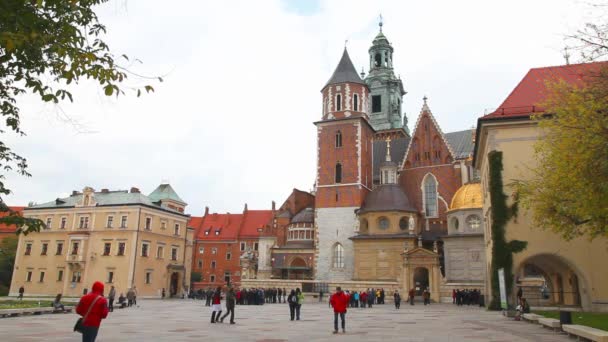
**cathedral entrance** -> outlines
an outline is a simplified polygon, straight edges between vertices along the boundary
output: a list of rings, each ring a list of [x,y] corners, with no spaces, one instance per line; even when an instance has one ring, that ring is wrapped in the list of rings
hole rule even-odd
[[[415,291],[417,296],[422,296],[424,290],[428,288],[429,286],[429,272],[427,268],[423,267],[417,267],[414,271],[414,279]]]

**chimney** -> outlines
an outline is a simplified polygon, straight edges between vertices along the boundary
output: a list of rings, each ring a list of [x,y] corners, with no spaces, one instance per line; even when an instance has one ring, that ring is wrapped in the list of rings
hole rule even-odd
[[[204,216],[207,216],[209,213],[209,207],[207,206],[205,207]]]
[[[244,212],[245,214],[248,210],[248,206],[247,203],[245,203],[244,208],[243,214]]]
[[[77,190],[73,190],[71,196],[75,196],[79,194]]]
[[[136,187],[131,187],[130,192],[131,193],[140,193],[140,190]]]
[[[274,212],[276,209],[276,205],[275,201],[272,201],[272,211]]]
[[[109,193],[109,189],[105,188],[103,188],[102,190],[101,188],[101,193]]]

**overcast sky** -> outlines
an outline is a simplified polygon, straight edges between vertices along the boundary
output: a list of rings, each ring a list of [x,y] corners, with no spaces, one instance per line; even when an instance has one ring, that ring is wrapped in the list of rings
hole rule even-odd
[[[344,1],[286,0],[202,1],[114,0],[97,11],[108,29],[106,40],[116,55],[126,54],[144,64],[127,64],[131,70],[145,75],[164,76],[165,83],[151,82],[157,91],[152,95],[108,98],[97,87],[84,83],[75,91],[75,104],[43,105],[29,96],[19,100],[26,137],[4,136],[10,146],[28,159],[31,179],[9,174],[8,183],[14,193],[6,199],[12,205],[49,201],[89,185],[94,188],[127,189],[134,185],[147,194],[166,179],[189,205],[186,212],[199,217],[208,205],[212,212],[240,212],[246,202],[250,209],[269,209],[273,199],[279,206],[293,189],[312,190],[315,177],[316,141],[314,121],[321,119],[321,89],[338,63],[345,44],[358,70],[369,65],[367,51],[378,30],[378,14],[384,16],[384,32],[394,48],[394,66],[406,89],[403,105],[412,130],[425,96],[444,133],[471,128],[485,111],[497,107],[530,68],[563,64],[564,35],[573,33],[595,14],[584,2],[551,0],[547,1]],[[150,83],[133,77],[126,85],[133,86]]]

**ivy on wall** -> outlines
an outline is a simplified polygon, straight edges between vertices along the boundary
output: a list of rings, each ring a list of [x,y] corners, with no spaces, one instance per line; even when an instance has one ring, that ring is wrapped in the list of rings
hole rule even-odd
[[[516,195],[514,204],[511,206],[507,206],[507,195],[504,194],[503,189],[502,170],[503,172],[502,152],[498,151],[493,151],[488,154],[489,168],[489,186],[492,218],[491,222],[492,244],[492,263],[491,267],[492,287],[492,300],[489,305],[490,309],[500,309],[500,295],[498,277],[498,270],[504,267],[505,275],[505,282],[507,294],[511,293],[513,282],[513,253],[519,253],[527,247],[527,242],[518,240],[506,241],[505,232],[505,228],[508,221],[516,216],[518,209]]]

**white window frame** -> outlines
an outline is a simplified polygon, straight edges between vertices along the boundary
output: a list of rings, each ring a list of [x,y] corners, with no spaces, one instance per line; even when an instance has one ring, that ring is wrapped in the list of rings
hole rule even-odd
[[[45,225],[46,223],[46,229],[51,229],[52,227],[52,217],[47,217],[46,220]]]
[[[128,215],[121,215],[121,219],[120,228],[127,228],[128,224]]]
[[[199,247],[199,254],[204,254],[204,249],[206,248],[202,247]]]
[[[333,258],[332,262],[333,268],[343,269],[345,266],[344,254],[344,250],[343,246],[339,243],[337,243],[333,246],[332,253]]]
[[[149,217],[149,216],[145,218],[145,227],[144,225],[145,230],[152,230],[152,217]]]
[[[67,223],[67,218],[68,217],[65,216],[61,217],[60,225],[60,229],[66,229]]]
[[[112,215],[108,215],[107,218],[106,223],[106,227],[109,228],[113,228],[113,224],[114,216]]]
[[[146,242],[142,242],[142,244],[140,256],[143,257],[149,257],[150,251],[150,243]],[[144,255],[144,246],[146,246],[145,251],[146,251],[146,255]]]
[[[174,261],[178,261],[179,259],[179,248],[177,247],[171,247],[171,260]],[[174,257],[175,254],[175,259]]]
[[[174,226],[174,235],[179,237],[180,233],[181,228],[179,223],[176,223]]]
[[[425,217],[430,218],[437,218],[439,215],[439,197],[438,188],[439,184],[436,178],[432,173],[428,173],[423,179],[422,182],[421,187],[423,199],[423,205]],[[427,194],[427,181],[431,179],[434,181],[435,192],[434,195],[434,202],[434,212],[429,212],[429,204],[431,203],[427,203],[429,198],[429,194]]]

